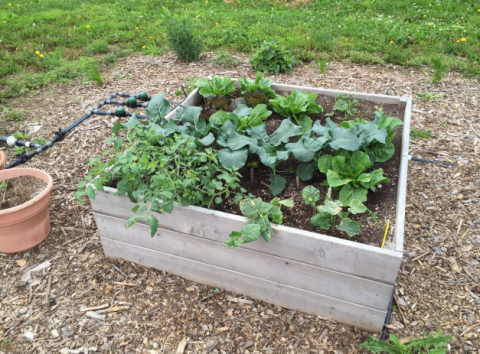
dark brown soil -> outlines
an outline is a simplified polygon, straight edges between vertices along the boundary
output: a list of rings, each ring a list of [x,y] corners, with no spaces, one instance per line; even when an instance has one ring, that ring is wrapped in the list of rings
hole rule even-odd
[[[0,211],[18,206],[32,199],[39,194],[46,188],[47,184],[45,181],[31,176],[22,176],[6,180],[6,186],[2,187],[0,185]]]
[[[389,161],[375,165],[374,169],[383,168],[384,175],[390,178],[390,183],[378,186],[375,193],[369,191],[368,200],[365,204],[371,211],[377,213],[378,223],[374,222],[368,212],[357,215],[350,215],[352,219],[359,221],[362,230],[360,234],[352,238],[332,227],[328,231],[322,230],[310,223],[313,210],[303,202],[301,191],[306,185],[313,185],[321,191],[322,203],[328,187],[319,186],[326,178],[319,172],[315,173],[312,180],[305,182],[299,181],[298,188],[295,171],[299,163],[292,157],[277,166],[277,173],[287,178],[287,186],[279,198],[284,199],[291,198],[294,202],[294,209],[283,208],[283,225],[314,232],[326,234],[332,236],[356,241],[367,244],[380,245],[382,241],[387,221],[389,219],[391,224],[395,224],[396,203],[401,147],[402,126],[396,128],[396,135],[393,141],[395,148],[395,154]],[[251,169],[246,166],[240,171],[244,177],[240,184],[250,193],[267,201],[273,199],[269,186],[269,177],[272,170],[259,162],[259,167],[254,170],[255,177],[253,183],[250,179]],[[387,115],[397,117],[403,120],[404,110],[395,105],[389,104],[377,104],[369,101],[359,100],[358,108],[360,112],[358,116],[367,120],[373,120],[376,107],[381,107]],[[314,121],[319,120],[325,126],[325,115],[331,112],[336,99],[329,96],[319,96],[316,102],[324,108],[324,113],[311,116]],[[238,204],[235,204],[232,198],[219,205],[215,205],[213,209],[241,215]],[[267,131],[270,135],[281,123],[284,118],[274,113],[266,120]],[[338,124],[343,120],[343,116],[333,116],[331,120]],[[294,172],[290,174],[281,173],[291,166]],[[254,156],[250,156],[248,162],[258,161]],[[336,198],[339,194],[333,190],[332,197]]]

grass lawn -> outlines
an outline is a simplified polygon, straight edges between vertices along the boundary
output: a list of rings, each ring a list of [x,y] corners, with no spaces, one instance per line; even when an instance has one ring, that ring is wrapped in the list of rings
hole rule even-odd
[[[0,100],[42,87],[53,81],[62,81],[81,76],[88,76],[102,63],[115,63],[116,59],[134,52],[161,55],[167,47],[164,12],[163,7],[168,8],[170,12],[190,18],[198,29],[207,50],[217,50],[221,53],[230,50],[251,53],[257,49],[264,40],[279,39],[301,60],[308,61],[315,59],[330,60],[347,59],[357,63],[392,63],[409,66],[431,65],[432,56],[443,55],[442,61],[452,70],[457,70],[468,76],[480,74],[480,4],[476,1],[434,0],[407,0],[403,1],[377,0],[354,1],[348,0],[314,0],[304,5],[291,6],[289,1],[204,0],[200,1],[172,0],[42,0],[0,0]]]

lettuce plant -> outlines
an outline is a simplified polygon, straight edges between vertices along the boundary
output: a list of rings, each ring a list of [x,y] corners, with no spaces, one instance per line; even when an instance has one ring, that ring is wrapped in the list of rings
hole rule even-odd
[[[303,189],[302,194],[305,203],[313,207],[318,212],[310,220],[312,224],[322,229],[327,230],[334,224],[335,228],[346,233],[351,237],[360,233],[360,225],[357,221],[351,220],[348,216],[351,214],[357,214],[365,212],[367,209],[359,199],[352,199],[346,207],[348,207],[348,211],[344,211],[341,201],[332,199],[331,194],[331,188],[329,188],[323,204],[317,205],[320,200],[320,191],[312,186],[308,186]]]
[[[289,118],[296,124],[304,128],[304,133],[312,128],[313,122],[311,118],[306,114],[314,114],[323,112],[323,108],[315,102],[318,96],[318,95],[314,93],[307,94],[296,90],[293,90],[291,94],[286,96],[276,95],[275,99],[270,100],[270,103],[274,111],[278,113],[284,117]]]
[[[235,91],[234,84],[233,80],[228,77],[221,77],[213,76],[212,79],[204,78],[199,79],[195,82],[195,86],[200,87],[199,93],[205,98],[212,96],[216,96],[223,95],[225,96],[229,95]]]
[[[266,242],[270,242],[274,233],[271,223],[282,224],[283,216],[281,209],[282,206],[293,208],[293,203],[292,199],[282,200],[275,198],[269,203],[265,202],[260,198],[256,198],[254,199],[245,199],[240,202],[240,209],[243,215],[249,218],[240,231],[232,231],[230,234],[230,240],[225,242],[227,245],[236,247],[240,245],[258,240],[261,235]]]
[[[321,172],[326,174],[328,186],[339,189],[339,200],[343,206],[349,206],[354,199],[364,202],[367,200],[367,194],[368,190],[375,191],[375,186],[382,183],[388,183],[389,179],[383,176],[383,169],[380,168],[368,173],[366,172],[372,165],[369,157],[366,153],[359,151],[351,153],[347,151],[339,151],[335,157],[328,155],[321,156],[318,161],[318,167]]]
[[[254,107],[258,104],[264,103],[268,103],[268,98],[275,98],[276,94],[274,90],[271,87],[273,81],[267,78],[263,78],[263,73],[259,72],[258,71],[255,81],[251,81],[245,78],[239,78],[241,92],[244,96],[244,99],[248,107]]]

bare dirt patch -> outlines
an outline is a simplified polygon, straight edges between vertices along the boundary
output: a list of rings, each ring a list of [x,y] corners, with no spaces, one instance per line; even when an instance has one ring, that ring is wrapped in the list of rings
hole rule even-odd
[[[22,176],[6,180],[5,184],[0,186],[0,210],[11,208],[18,206],[32,199],[43,191],[48,184],[41,179],[30,176]]]
[[[127,262],[112,260],[104,257],[90,206],[75,202],[76,184],[86,176],[86,162],[107,148],[105,141],[116,118],[95,116],[73,130],[64,140],[25,164],[49,172],[54,178],[51,206],[52,232],[45,242],[29,252],[12,256],[0,255],[0,266],[3,271],[0,286],[0,334],[9,340],[0,343],[0,353],[55,353],[67,348],[85,352],[85,348],[96,348],[97,353],[174,353],[180,344],[185,343],[184,353],[362,353],[359,347],[368,334],[355,328],[254,300],[213,288]],[[275,82],[353,91],[414,97],[412,124],[418,130],[431,129],[438,139],[419,139],[411,143],[410,155],[424,158],[457,162],[457,167],[411,162],[409,167],[405,238],[405,255],[396,287],[397,309],[393,315],[391,331],[400,338],[419,336],[424,331],[431,333],[440,328],[444,333],[453,336],[451,353],[476,353],[480,346],[478,321],[480,301],[479,283],[480,199],[480,158],[479,81],[451,73],[438,86],[432,85],[427,69],[406,69],[393,66],[362,66],[333,62],[325,75],[319,74],[314,64],[297,67],[292,75],[269,76]],[[200,62],[186,65],[169,56],[158,58],[134,56],[119,61],[118,66],[100,69],[106,81],[104,85],[73,83],[52,86],[32,97],[24,96],[7,102],[6,106],[30,117],[26,121],[1,123],[0,130],[9,134],[27,130],[30,124],[41,124],[41,135],[51,138],[60,127],[66,127],[107,96],[118,91],[133,93],[145,90],[151,94],[166,91],[172,101],[184,79],[191,76],[224,75],[254,78],[255,73],[247,63],[249,58],[238,56],[245,63],[227,70],[209,62],[213,55],[206,53]],[[21,280],[28,268],[50,261],[50,267],[32,274],[32,281],[23,286]],[[90,318],[86,309],[99,306],[108,311],[103,319]],[[443,96],[433,100],[417,99],[416,94],[427,92]],[[14,158],[12,148],[6,148],[8,162]]]

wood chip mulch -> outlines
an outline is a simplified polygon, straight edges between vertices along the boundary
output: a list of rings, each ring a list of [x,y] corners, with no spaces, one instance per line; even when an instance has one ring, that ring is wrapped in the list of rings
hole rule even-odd
[[[107,148],[105,141],[116,118],[95,115],[76,128],[61,142],[24,165],[45,170],[54,178],[51,206],[52,232],[45,242],[29,252],[10,256],[0,254],[1,277],[0,292],[0,353],[258,353],[364,353],[359,347],[369,333],[339,323],[278,307],[127,262],[109,259],[104,256],[89,204],[80,204],[74,199],[77,183],[85,177],[87,162]],[[405,254],[396,288],[396,308],[389,331],[404,340],[440,329],[453,338],[450,344],[452,353],[478,353],[480,345],[480,287],[479,283],[480,171],[480,92],[479,79],[467,79],[456,73],[449,73],[438,86],[432,84],[428,68],[413,69],[390,66],[364,66],[332,62],[323,76],[313,63],[297,67],[292,75],[270,76],[274,82],[373,93],[414,97],[412,127],[421,130],[432,130],[436,138],[412,140],[410,154],[417,157],[458,163],[458,167],[410,161],[409,167],[405,238]],[[104,84],[76,82],[52,85],[44,91],[10,100],[5,106],[27,116],[26,121],[0,123],[0,135],[42,129],[31,136],[53,137],[55,131],[72,123],[104,98],[117,91],[136,93],[143,89],[152,94],[166,90],[172,101],[185,78],[211,75],[256,76],[245,56],[237,55],[243,64],[226,68],[213,63],[213,53],[205,53],[199,62],[187,65],[176,60],[172,54],[161,57],[133,56],[120,60],[116,66],[103,68]],[[429,92],[442,96],[432,100],[418,98],[417,93]],[[9,162],[14,158],[12,148],[4,148]]]

